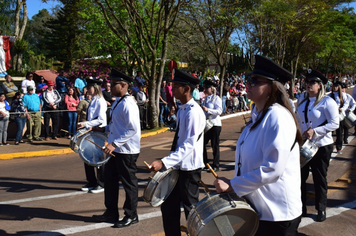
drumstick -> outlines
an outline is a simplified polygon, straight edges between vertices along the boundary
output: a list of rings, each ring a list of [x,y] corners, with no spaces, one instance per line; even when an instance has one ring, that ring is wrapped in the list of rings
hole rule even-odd
[[[205,190],[209,195],[211,193],[209,189],[201,179],[199,179],[200,184],[205,188]]]
[[[206,165],[212,173],[216,179],[217,177],[218,179],[218,175],[216,173],[209,164],[208,162]]]
[[[59,130],[70,134],[72,135],[74,134],[66,130],[63,129]]]
[[[86,131],[79,135],[78,135],[77,139],[78,138],[91,131],[93,130],[90,129]]]
[[[145,161],[144,162],[144,163],[147,167],[149,169],[153,168]]]
[[[99,148],[103,151],[105,147],[104,148],[97,144],[93,141],[87,138],[84,138]],[[115,155],[111,153],[109,154],[114,157],[115,157]]]

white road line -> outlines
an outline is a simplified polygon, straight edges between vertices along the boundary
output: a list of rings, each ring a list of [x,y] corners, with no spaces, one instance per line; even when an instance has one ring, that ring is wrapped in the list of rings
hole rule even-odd
[[[29,198],[15,200],[7,201],[0,202],[0,206],[2,204],[12,204],[28,202],[40,200],[45,200],[49,199],[65,197],[79,195],[86,194],[86,192],[81,192],[77,191],[79,192],[73,192],[61,194],[52,195],[44,196]]]

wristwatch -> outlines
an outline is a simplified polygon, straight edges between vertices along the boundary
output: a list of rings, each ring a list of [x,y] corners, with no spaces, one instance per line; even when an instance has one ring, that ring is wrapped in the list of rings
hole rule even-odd
[[[116,148],[119,147],[113,142],[112,141],[111,145]]]

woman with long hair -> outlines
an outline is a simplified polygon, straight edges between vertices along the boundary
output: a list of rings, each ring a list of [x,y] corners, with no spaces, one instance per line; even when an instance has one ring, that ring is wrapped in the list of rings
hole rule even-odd
[[[68,138],[70,139],[71,138],[71,134],[76,132],[77,113],[77,109],[79,102],[79,100],[77,96],[76,89],[72,87],[68,89],[68,93],[69,94],[65,95],[65,102],[68,112],[67,111],[68,117],[68,130],[69,134]]]
[[[317,152],[314,156],[301,170],[301,183],[303,210],[303,216],[307,216],[306,197],[306,181],[309,175],[309,170],[311,169],[313,177],[315,192],[315,207],[318,212],[317,219],[320,222],[326,220],[327,184],[327,171],[334,143],[331,132],[338,128],[339,118],[337,104],[329,96],[325,96],[325,89],[324,84],[327,83],[327,79],[320,73],[313,70],[309,70],[305,80],[306,93],[300,95],[300,98],[297,104],[297,117],[305,140],[308,139],[315,143],[319,147]]]
[[[235,175],[232,179],[218,178],[214,183],[218,193],[233,191],[240,197],[245,197],[253,206],[260,216],[260,220],[256,235],[296,235],[299,224],[301,220],[302,208],[300,185],[300,163],[299,148],[302,138],[297,120],[292,110],[283,84],[293,78],[292,74],[272,61],[256,54],[256,61],[254,69],[246,83],[248,88],[247,97],[253,101],[254,105],[251,115],[251,120],[243,131],[236,144]]]
[[[342,92],[341,84],[342,83],[338,81],[334,81],[332,87],[332,92],[328,95],[337,103],[338,107],[339,114],[345,114],[345,113],[349,106],[349,102],[346,96],[347,95]],[[338,155],[343,153],[341,151],[343,142],[343,137],[344,119],[340,119],[339,126],[339,127],[336,131],[336,139],[335,143]]]
[[[89,78],[85,81],[87,81],[87,94],[93,96],[90,102],[86,113],[87,117],[86,121],[78,123],[78,129],[82,128],[105,127],[107,124],[106,109],[107,111],[107,104],[102,94],[101,86],[102,80]],[[81,188],[82,191],[95,193],[104,192],[104,166],[97,168],[97,178],[95,175],[95,167],[87,165],[88,164],[84,163],[86,176],[88,183]]]

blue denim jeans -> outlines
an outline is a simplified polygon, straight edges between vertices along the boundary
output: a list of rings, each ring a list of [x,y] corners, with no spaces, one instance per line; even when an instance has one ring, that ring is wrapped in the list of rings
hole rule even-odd
[[[0,144],[2,143],[6,143],[7,141],[7,132],[9,120],[9,119],[8,115],[7,117],[0,117]]]
[[[167,117],[169,110],[168,105],[166,105],[163,103],[159,103],[159,108],[160,110],[159,115],[160,123],[165,123],[167,121]]]
[[[225,114],[226,112],[226,101],[227,97],[226,96],[222,96],[222,114]]]
[[[69,111],[67,112],[68,114],[68,120],[69,124],[68,125],[68,129],[69,135],[74,134],[76,131],[77,114],[77,112],[75,111]]]
[[[20,142],[22,139],[23,130],[27,120],[27,117],[16,117],[15,120],[17,126],[17,130],[15,140],[15,142]]]

